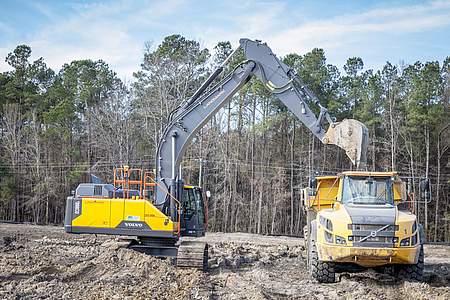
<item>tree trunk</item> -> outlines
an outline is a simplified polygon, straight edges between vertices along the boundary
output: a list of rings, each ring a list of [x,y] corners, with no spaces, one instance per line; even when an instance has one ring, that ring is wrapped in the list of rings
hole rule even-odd
[[[389,110],[390,126],[391,146],[391,170],[395,172],[395,155],[396,149],[394,127],[394,110],[395,100],[393,95],[392,94],[391,88],[390,87],[388,92],[389,102]]]
[[[441,158],[440,145],[440,132],[438,133],[437,146],[437,172],[436,193],[435,210],[434,231],[434,242],[437,242],[438,238],[437,237],[437,232],[439,217],[439,207],[440,187],[440,179],[441,171],[440,173],[441,166],[440,162]]]
[[[226,145],[225,154],[225,166],[224,170],[225,172],[224,191],[228,190],[228,194],[225,194],[224,197],[223,211],[224,215],[222,230],[223,232],[227,232],[228,228],[229,209],[229,205],[231,198],[231,188],[229,188],[230,184],[230,180],[229,174],[230,170],[229,153],[229,141],[230,137],[231,119],[231,100],[228,104],[227,123],[227,129],[225,147]]]
[[[255,185],[255,154],[256,156],[255,150],[256,130],[255,126],[256,118],[256,97],[253,97],[252,120],[252,127],[251,150],[251,167],[250,190],[250,210],[249,214],[250,220],[249,219],[250,224],[249,227],[251,231],[251,232],[255,232],[253,228],[255,221],[253,209],[254,211]]]
[[[437,173],[436,194],[435,209],[434,232],[434,242],[438,241],[438,230],[437,230],[439,222],[440,206],[439,208],[440,202],[440,198],[441,194],[440,192],[441,186],[440,188],[441,172],[441,160],[443,155],[446,151],[449,148],[445,145],[443,149],[441,149],[441,135],[446,129],[450,127],[450,123],[443,127],[438,131],[437,140]],[[444,232],[444,234],[444,241],[446,237]]]
[[[294,156],[295,135],[295,131],[296,125],[295,118],[293,121],[292,138],[290,147],[291,145],[290,158],[291,162],[290,167],[290,231],[289,229],[290,235],[293,235],[294,225],[295,210],[294,205],[294,160],[295,154]]]
[[[429,178],[429,162],[430,136],[430,132],[428,126],[426,126],[425,129],[425,136],[426,156],[426,163],[425,178]],[[425,236],[429,235],[428,234],[428,202],[426,198],[424,201],[425,225]]]

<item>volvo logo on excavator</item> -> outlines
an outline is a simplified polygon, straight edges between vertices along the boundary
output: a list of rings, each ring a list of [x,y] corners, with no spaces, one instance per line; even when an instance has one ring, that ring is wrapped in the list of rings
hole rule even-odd
[[[127,221],[123,220],[117,227],[118,228],[136,229],[141,230],[150,230],[151,228],[145,223],[141,221]]]
[[[123,225],[124,223],[126,227],[139,227],[139,228],[143,227],[142,223],[135,223],[127,222],[123,222]]]

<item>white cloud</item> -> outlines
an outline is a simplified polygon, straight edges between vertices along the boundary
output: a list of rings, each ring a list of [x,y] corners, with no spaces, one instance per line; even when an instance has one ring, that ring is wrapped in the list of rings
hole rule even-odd
[[[149,37],[159,41],[159,34],[181,33],[189,38],[201,41],[203,45],[211,49],[220,41],[229,40],[236,46],[240,37],[266,40],[276,53],[282,55],[292,52],[304,53],[315,47],[322,47],[329,53],[345,53],[346,56],[361,55],[362,48],[355,50],[354,45],[363,47],[372,35],[399,35],[448,27],[450,23],[450,1],[433,2],[416,5],[405,5],[337,16],[331,18],[305,22],[303,18],[297,18],[296,13],[302,12],[302,3],[290,4],[272,1],[243,0],[218,3],[202,2],[193,3],[186,0],[134,1],[119,0],[115,2],[96,2],[92,3],[76,2],[69,7],[70,13],[60,14],[50,5],[37,4],[33,7],[49,20],[49,25],[37,31],[30,30],[32,35],[14,44],[0,44],[0,57],[4,58],[18,43],[26,43],[33,48],[33,59],[42,56],[50,67],[57,70],[64,64],[78,58],[104,59],[121,76],[130,79],[133,72],[139,69],[144,43]],[[8,69],[7,64],[0,60],[0,72]],[[8,26],[0,22],[0,31],[11,30]],[[176,16],[187,17],[179,21]]]
[[[362,40],[373,34],[381,33],[399,35],[408,33],[417,32],[443,27],[450,25],[450,1],[442,1],[425,4],[408,6],[394,7],[383,9],[376,9],[358,14],[338,16],[327,20],[321,20],[305,23],[276,34],[269,34],[268,39],[280,53],[285,54],[293,51],[302,53],[316,47],[326,48],[328,50],[332,50],[344,46],[348,43],[353,45],[356,40]]]
[[[205,24],[199,24],[192,28],[194,35],[198,36],[203,41],[207,47],[211,48],[221,41],[230,41],[236,46],[240,38],[261,39],[269,35],[269,33],[276,31],[283,27],[284,20],[283,16],[287,9],[287,5],[279,1],[277,2],[269,1],[263,2],[249,0],[251,1],[240,1],[236,2],[230,1],[226,2],[222,8],[211,13],[211,18],[214,22],[205,27]]]
[[[0,47],[0,59],[1,57],[0,66],[0,72],[2,72],[9,71],[10,69],[6,62],[4,62],[5,59],[8,53],[11,52],[11,49],[6,48],[2,47]]]
[[[46,63],[55,70],[59,70],[64,63],[69,63],[73,60],[80,59],[101,59],[105,61],[122,77],[131,78],[133,72],[137,70],[142,57],[143,41],[137,39],[133,32],[139,22],[139,18],[143,18],[147,14],[147,21],[157,20],[183,3],[179,0],[139,2],[139,6],[124,0],[112,3],[75,4],[72,8],[75,12],[70,16],[60,16],[49,7],[42,4],[33,5],[36,10],[51,20],[50,24],[22,41],[0,48],[0,56],[4,57],[19,43],[24,43],[30,45],[33,51],[33,58],[44,57]],[[0,71],[8,70],[8,66],[4,62],[0,62]],[[140,5],[144,5],[146,9],[140,9]]]
[[[47,63],[53,68],[58,69],[64,64],[76,59],[84,59],[88,58],[96,60],[101,59],[105,61],[122,74],[128,76],[132,73],[130,64],[136,63],[141,55],[140,46],[132,37],[125,28],[103,21],[94,21],[89,18],[81,18],[68,21],[57,28],[48,28],[37,35],[35,39],[29,42],[33,49],[34,55],[40,57],[44,57]]]
[[[217,21],[208,26],[200,25],[189,29],[194,33],[189,37],[199,39],[210,49],[220,41],[229,40],[236,46],[240,37],[246,37],[254,39],[260,39],[268,43],[275,53],[282,55],[290,53],[305,53],[314,48],[324,48],[331,64],[342,65],[349,56],[355,55],[362,56],[367,66],[371,68],[377,68],[387,60],[407,59],[409,52],[405,41],[421,49],[432,47],[437,50],[436,45],[420,44],[418,40],[404,39],[398,44],[382,44],[387,40],[400,39],[411,34],[425,32],[450,27],[450,1],[437,1],[414,5],[409,4],[384,8],[370,9],[362,12],[339,15],[329,18],[317,18],[313,21],[305,21],[302,3],[288,5],[278,2],[272,2],[246,1],[237,2],[229,1],[223,10],[214,12],[212,15]],[[400,56],[390,55],[394,49],[398,52],[405,48],[405,53]],[[411,57],[411,59],[435,59],[423,53],[420,57]],[[369,57],[366,62],[365,56]]]

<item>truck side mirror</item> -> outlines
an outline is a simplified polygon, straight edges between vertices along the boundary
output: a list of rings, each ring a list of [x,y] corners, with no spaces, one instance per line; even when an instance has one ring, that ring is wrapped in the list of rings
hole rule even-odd
[[[317,181],[316,177],[311,177],[309,181],[309,187],[314,190],[318,189],[317,188]]]
[[[71,196],[75,196],[75,190],[71,190],[71,194],[70,192]]]
[[[421,179],[419,183],[419,187],[421,192],[425,192],[429,190],[430,188],[430,183],[429,178],[423,178],[425,179]]]
[[[309,181],[309,192],[310,196],[315,196],[316,194],[317,185],[317,181],[316,177],[311,177]]]

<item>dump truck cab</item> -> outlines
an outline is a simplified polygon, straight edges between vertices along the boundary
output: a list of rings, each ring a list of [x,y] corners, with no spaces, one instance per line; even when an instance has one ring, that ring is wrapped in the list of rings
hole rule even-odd
[[[313,178],[308,188],[302,190],[302,199],[307,212],[306,242],[308,250],[308,262],[311,275],[320,282],[334,282],[335,273],[345,271],[359,271],[368,268],[381,268],[387,266],[395,266],[398,272],[408,272],[407,268],[414,268],[413,279],[420,279],[423,271],[423,247],[424,235],[422,227],[417,221],[416,216],[408,211],[399,209],[398,205],[406,200],[406,185],[395,172],[345,172],[332,176],[322,176]]]

